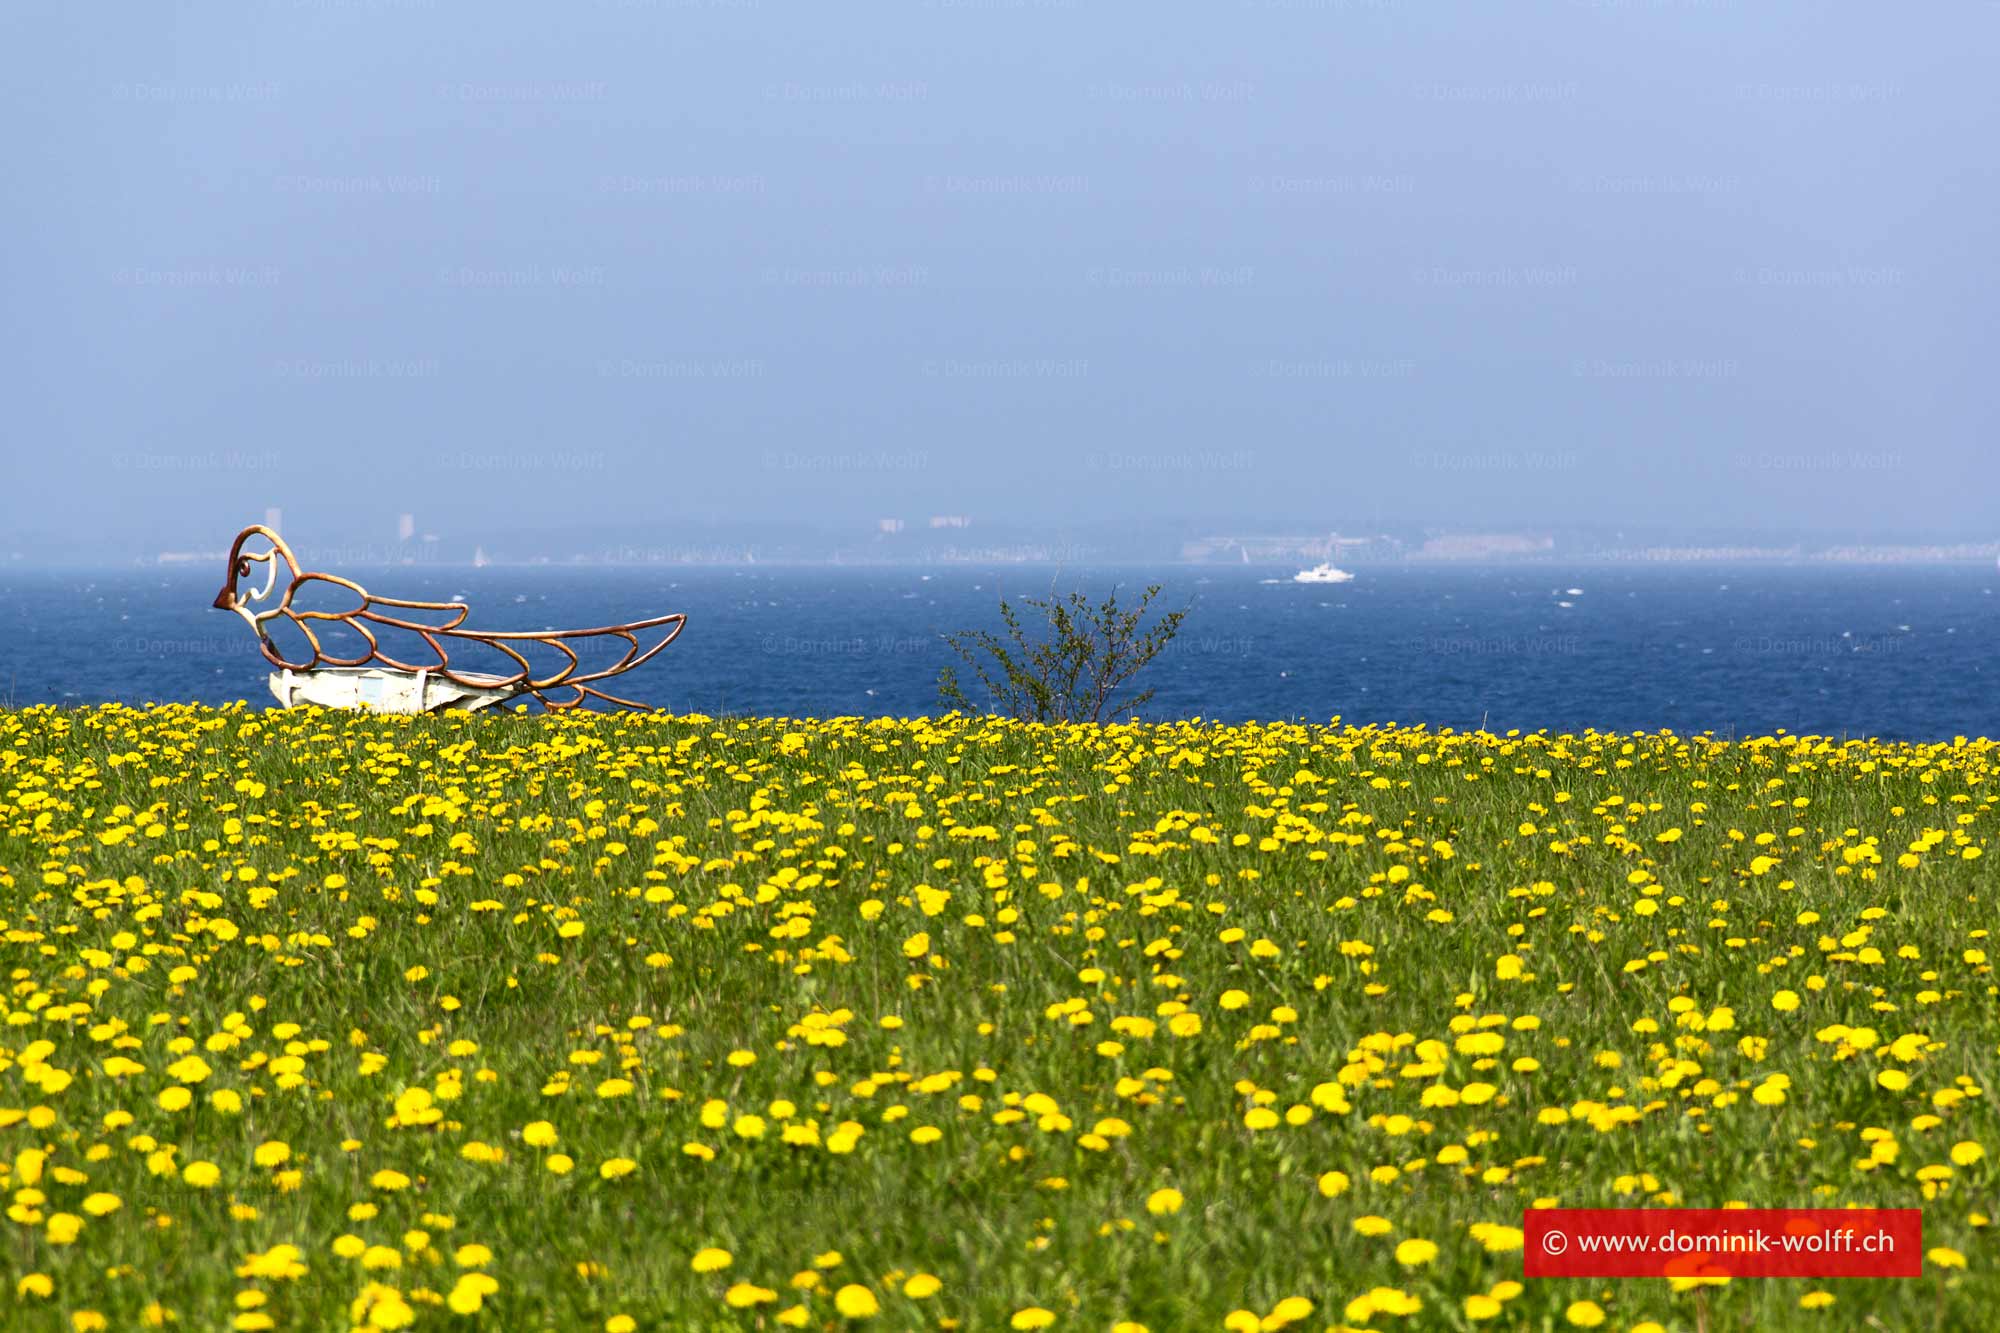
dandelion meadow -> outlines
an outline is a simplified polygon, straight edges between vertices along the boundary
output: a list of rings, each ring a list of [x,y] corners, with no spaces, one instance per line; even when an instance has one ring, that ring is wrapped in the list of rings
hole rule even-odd
[[[1331,725],[1041,727],[994,720],[745,720],[666,715],[442,717],[113,706],[0,713],[0,915],[8,980],[0,1045],[0,1182],[6,1193],[6,1328],[894,1329],[1975,1328],[1991,1320],[1999,1024],[1992,959],[1995,744],[1444,732]],[[1539,1206],[1921,1206],[1927,1255],[1915,1280],[1522,1281],[1522,1212]]]

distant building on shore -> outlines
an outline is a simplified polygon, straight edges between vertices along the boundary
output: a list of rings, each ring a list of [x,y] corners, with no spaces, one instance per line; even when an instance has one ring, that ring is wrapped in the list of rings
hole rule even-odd
[[[1401,544],[1388,537],[1344,537],[1337,533],[1314,535],[1214,536],[1182,543],[1181,558],[1191,563],[1310,563],[1360,555],[1392,557],[1400,552]]]
[[[1428,539],[1411,555],[1411,559],[1432,560],[1477,560],[1544,555],[1556,549],[1553,537],[1515,534],[1449,534]]]

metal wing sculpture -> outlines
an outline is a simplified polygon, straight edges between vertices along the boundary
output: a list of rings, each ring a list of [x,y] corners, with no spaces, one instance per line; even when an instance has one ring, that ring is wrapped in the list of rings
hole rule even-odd
[[[256,633],[264,658],[280,670],[269,678],[272,691],[283,706],[305,703],[409,713],[482,708],[531,695],[551,711],[575,708],[591,700],[638,710],[648,705],[602,692],[593,685],[647,662],[676,638],[687,620],[682,613],[587,629],[508,632],[465,629],[469,607],[463,602],[428,602],[381,597],[338,575],[303,571],[285,541],[270,528],[255,524],[239,533],[229,555],[226,583],[212,605],[241,615]],[[612,663],[585,670],[577,648],[600,645],[620,653]],[[403,660],[383,648],[384,638],[420,649],[418,660]],[[478,652],[491,659],[494,670],[466,670],[463,659]],[[331,598],[332,609],[307,609],[316,598]],[[296,647],[275,642],[274,629],[297,641]],[[530,652],[548,660],[541,668],[530,661]]]

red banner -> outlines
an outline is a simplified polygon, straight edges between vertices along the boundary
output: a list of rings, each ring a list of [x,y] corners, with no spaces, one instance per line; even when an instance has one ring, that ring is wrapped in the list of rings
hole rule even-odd
[[[1789,1277],[1918,1277],[1922,1267],[1922,1223],[1919,1209],[1650,1209],[1531,1209],[1524,1213],[1524,1275],[1529,1278],[1725,1277],[1736,1278]]]

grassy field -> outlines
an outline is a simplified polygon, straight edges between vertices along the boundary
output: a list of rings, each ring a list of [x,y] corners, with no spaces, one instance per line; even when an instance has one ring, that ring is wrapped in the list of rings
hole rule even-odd
[[[0,713],[0,917],[9,982],[0,1037],[0,1179],[9,1199],[0,1323],[9,1329],[218,1328],[882,1329],[1977,1328],[2000,1303],[1993,1236],[2000,1018],[1992,960],[1995,745],[1926,745],[1187,724],[1046,730],[996,722],[514,716],[420,719],[173,707]],[[1521,1281],[1524,1208],[1725,1204],[1922,1206],[1929,1253],[1921,1279],[1834,1282]]]

